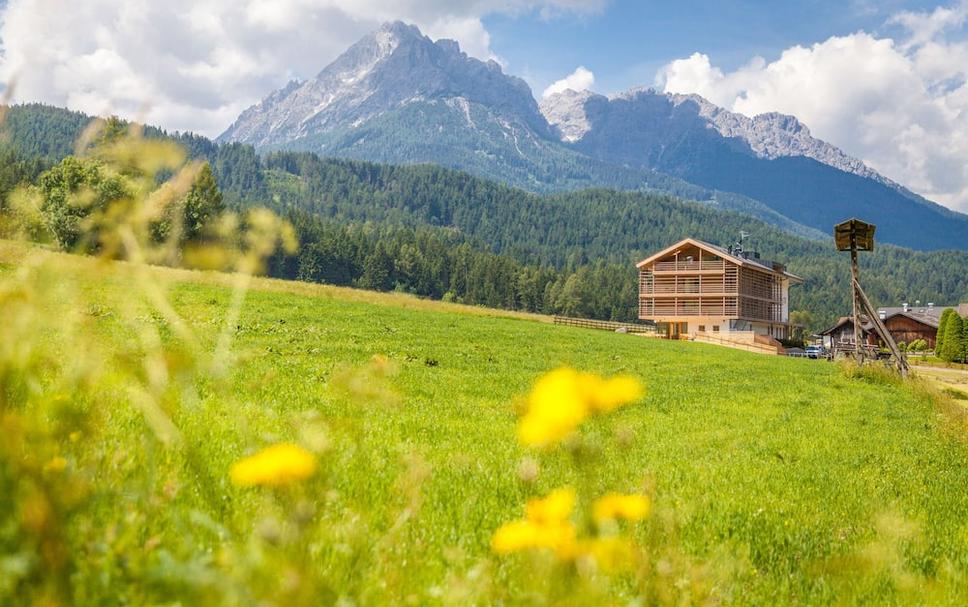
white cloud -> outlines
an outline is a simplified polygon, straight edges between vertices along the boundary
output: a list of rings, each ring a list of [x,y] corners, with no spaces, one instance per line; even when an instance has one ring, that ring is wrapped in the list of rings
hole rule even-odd
[[[497,59],[490,47],[490,37],[480,18],[487,14],[538,11],[545,15],[599,10],[604,0],[406,0],[390,3],[379,0],[89,0],[70,2],[59,0],[10,0],[0,11],[0,81],[14,84],[14,101],[40,101],[92,113],[113,112],[171,129],[191,130],[212,136],[219,134],[245,108],[295,77],[310,78],[352,43],[387,20],[400,19],[414,23],[430,36],[456,39],[471,56]]]
[[[570,74],[564,78],[556,81],[543,90],[542,96],[546,98],[554,94],[562,92],[569,89],[576,91],[588,90],[594,83],[595,78],[593,72],[583,66],[579,66]]]
[[[921,45],[931,41],[949,29],[960,27],[968,20],[968,1],[963,0],[950,7],[938,7],[932,12],[921,12],[903,11],[891,17],[889,23],[900,25],[909,32],[909,37],[904,46],[908,48]]]
[[[809,47],[796,46],[785,50],[777,60],[768,62],[758,56],[736,70],[725,72],[712,64],[708,56],[700,53],[667,64],[656,76],[656,86],[668,92],[697,93],[722,106],[747,115],[776,111],[795,115],[808,126],[813,134],[860,158],[886,176],[931,199],[961,211],[968,211],[968,43],[946,41],[942,33],[965,22],[967,2],[950,9],[938,9],[931,13],[901,13],[891,21],[906,28],[903,41],[875,37],[862,31],[846,36],[833,37]]]

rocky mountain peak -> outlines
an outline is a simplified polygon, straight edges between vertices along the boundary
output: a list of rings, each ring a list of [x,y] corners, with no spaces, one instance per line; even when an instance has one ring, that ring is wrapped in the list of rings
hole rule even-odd
[[[591,128],[589,101],[596,98],[608,103],[605,97],[587,90],[577,91],[569,89],[553,94],[543,100],[539,108],[545,118],[556,130],[562,141],[571,143],[580,140]]]
[[[285,146],[293,141],[315,136],[348,125],[356,125],[413,102],[445,101],[458,98],[483,105],[502,114],[513,115],[534,130],[543,134],[549,130],[526,83],[519,78],[505,75],[497,62],[477,60],[463,52],[456,41],[444,39],[435,42],[424,36],[416,26],[397,21],[385,24],[353,45],[310,80],[296,85],[292,83],[270,95],[241,114],[239,118],[219,139],[250,143],[260,148]]]

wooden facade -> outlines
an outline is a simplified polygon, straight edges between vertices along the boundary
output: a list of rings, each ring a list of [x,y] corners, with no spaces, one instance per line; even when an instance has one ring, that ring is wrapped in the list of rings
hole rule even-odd
[[[896,314],[884,320],[884,324],[895,341],[899,343],[903,342],[907,344],[919,339],[923,339],[927,342],[929,350],[933,350],[935,346],[937,333],[937,325],[932,325],[912,317],[902,314]]]
[[[800,282],[799,278],[785,272],[781,265],[744,257],[708,243],[692,239],[685,239],[637,264],[639,271],[639,318],[663,324],[670,337],[700,333],[723,333],[733,331],[751,331],[778,338],[786,337],[788,333],[788,288],[791,283]]]
[[[895,342],[908,344],[919,339],[925,340],[928,349],[933,350],[935,346],[940,315],[947,307],[938,307],[931,304],[927,306],[910,306],[878,308],[878,315]],[[819,333],[827,347],[832,349],[852,345],[854,340],[853,331],[853,324],[850,317],[841,317],[835,325]],[[865,343],[872,346],[883,346],[872,328],[872,324],[869,318],[862,316],[861,331]]]

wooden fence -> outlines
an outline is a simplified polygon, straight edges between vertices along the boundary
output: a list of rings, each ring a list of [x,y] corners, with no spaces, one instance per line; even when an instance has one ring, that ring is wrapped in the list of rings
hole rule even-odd
[[[563,325],[616,332],[622,329],[631,334],[647,334],[651,335],[656,333],[656,327],[652,325],[633,323],[576,318],[560,316],[554,316],[554,324],[559,325]]]
[[[717,345],[764,354],[768,354],[775,355],[783,353],[783,349],[779,342],[770,343],[760,339],[767,337],[751,332],[730,332],[720,335],[716,335],[705,333],[697,333],[694,338],[695,341]],[[731,335],[734,339],[729,339]]]

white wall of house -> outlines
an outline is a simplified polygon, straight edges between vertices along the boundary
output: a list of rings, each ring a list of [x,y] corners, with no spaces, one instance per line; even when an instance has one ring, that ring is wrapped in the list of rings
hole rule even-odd
[[[722,333],[728,333],[730,330],[730,319],[719,317],[705,317],[687,322],[688,326],[687,331],[690,335],[694,335],[699,332],[704,332],[709,334]]]

